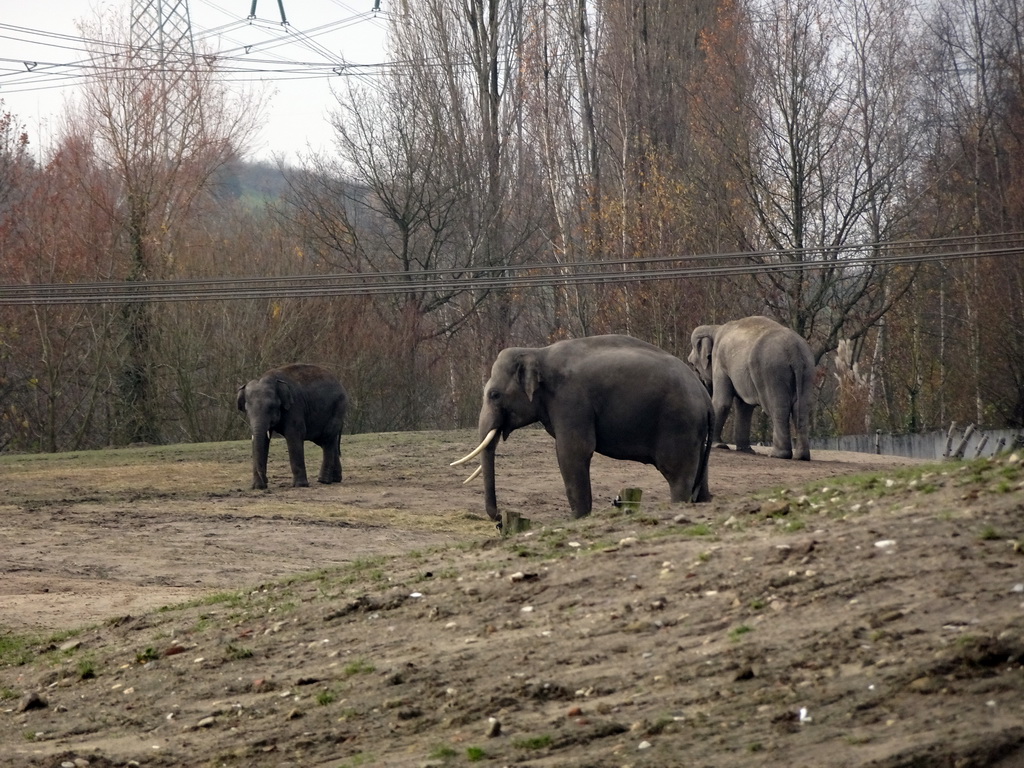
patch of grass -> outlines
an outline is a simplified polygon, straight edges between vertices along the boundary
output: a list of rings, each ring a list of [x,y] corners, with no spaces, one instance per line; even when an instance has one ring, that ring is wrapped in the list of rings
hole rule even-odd
[[[539,552],[527,545],[522,543],[513,543],[509,549],[515,555],[521,558],[534,559],[548,556]]]
[[[92,679],[96,678],[96,671],[94,661],[90,658],[84,658],[79,660],[77,667],[77,671],[79,678],[83,680]]]
[[[979,533],[979,539],[983,541],[989,541],[1000,540],[1004,538],[1003,534],[991,524],[985,524]]]
[[[320,582],[318,589],[322,592],[326,591],[337,573],[337,569],[330,569],[323,568],[304,573],[294,574],[279,582],[281,586],[291,586],[297,584],[303,584],[316,582]]]
[[[471,746],[466,749],[467,755],[468,762],[478,762],[488,758],[486,751],[480,747]]]
[[[162,606],[156,609],[156,613],[167,613],[176,612],[202,606],[218,606],[237,607],[243,605],[247,598],[246,592],[238,591],[231,592],[220,592],[207,595],[184,602]]]
[[[873,502],[892,495],[913,491],[933,493],[940,489],[948,477],[949,465],[920,465],[893,469],[883,474],[869,473],[832,478],[827,486],[820,485],[820,481],[805,487],[803,494],[797,496],[814,508],[827,508],[839,497],[852,501]],[[770,495],[780,495],[780,491]]]
[[[556,527],[544,528],[540,529],[537,539],[556,547],[562,546],[569,540],[569,532],[564,528]]]
[[[158,659],[159,655],[155,648],[151,646],[141,651],[138,651],[135,658],[137,663],[142,664]]]
[[[741,637],[753,631],[753,628],[747,625],[741,625],[730,630],[729,635],[730,639],[737,643]]]
[[[10,688],[4,687],[0,689],[0,701],[8,701],[13,700],[19,698],[21,694],[17,691]]]
[[[384,565],[389,559],[383,556],[361,558],[353,561],[339,570],[337,576],[338,583],[347,585],[366,582],[377,583],[386,580]]]
[[[447,745],[440,745],[431,750],[429,757],[432,759],[436,759],[445,760],[454,758],[458,755],[458,751]]]
[[[199,598],[194,603],[194,605],[201,606],[221,605],[229,607],[238,607],[245,601],[245,595],[241,592],[237,591],[216,593]]]
[[[526,749],[533,750],[544,749],[550,746],[553,742],[553,737],[547,733],[540,736],[524,737],[513,740],[513,747],[520,749]]]
[[[56,631],[48,637],[48,642],[55,645],[59,645],[65,642],[65,641],[82,633],[82,628],[75,628],[73,629]]]
[[[372,664],[361,659],[357,659],[347,664],[343,669],[343,673],[347,678],[358,674],[368,674],[374,672],[376,668]]]
[[[229,643],[226,648],[225,653],[226,657],[230,660],[238,660],[251,658],[255,653],[249,648]]]
[[[36,638],[27,635],[9,634],[0,634],[0,667],[25,665],[33,658],[31,647],[37,642]]]
[[[316,697],[317,704],[321,706],[325,706],[333,703],[336,699],[336,694],[332,691],[326,689],[319,692]]]
[[[683,529],[682,534],[686,536],[695,537],[713,536],[713,531],[710,525],[706,523],[699,523]]]

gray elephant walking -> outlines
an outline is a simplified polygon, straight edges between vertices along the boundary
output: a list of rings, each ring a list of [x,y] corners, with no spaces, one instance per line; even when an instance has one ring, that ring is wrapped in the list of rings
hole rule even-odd
[[[318,366],[307,364],[293,364],[267,371],[258,379],[252,380],[238,390],[237,407],[247,415],[252,432],[252,449],[253,489],[267,489],[267,463],[271,432],[276,432],[286,439],[294,487],[308,487],[304,453],[304,441],[311,441],[322,448],[323,458],[318,481],[325,484],[342,482],[342,468],[340,454],[340,439],[347,407],[347,395],[339,379],[332,373]]]
[[[815,362],[808,343],[795,332],[764,316],[752,316],[719,325],[703,325],[695,329],[691,336],[692,349],[688,359],[711,390],[715,416],[713,439],[716,447],[723,447],[722,430],[732,406],[736,407],[734,439],[738,451],[751,452],[750,435],[752,414],[755,406],[761,406],[771,419],[773,428],[773,446],[771,455],[778,458],[810,460],[809,433]],[[794,448],[790,430],[791,423],[796,436]]]
[[[479,455],[485,484],[485,508],[491,520],[499,521],[495,487],[495,453],[499,434],[505,440],[513,430],[539,421],[555,439],[557,460],[573,517],[582,517],[592,512],[591,462],[594,452],[613,458],[653,464],[669,483],[672,501],[710,501],[707,473],[713,415],[709,395],[692,370],[681,360],[652,345],[626,335],[606,335],[557,342],[543,348],[509,348],[499,352],[484,390],[479,422],[480,446],[452,465],[464,463]]]

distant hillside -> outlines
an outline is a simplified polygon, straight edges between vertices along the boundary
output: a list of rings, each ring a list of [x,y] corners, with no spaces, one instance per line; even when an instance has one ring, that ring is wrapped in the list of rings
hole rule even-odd
[[[213,179],[217,198],[236,200],[245,200],[255,204],[260,204],[281,198],[288,188],[283,172],[276,164],[269,162],[253,162],[237,161],[228,164],[221,168]]]

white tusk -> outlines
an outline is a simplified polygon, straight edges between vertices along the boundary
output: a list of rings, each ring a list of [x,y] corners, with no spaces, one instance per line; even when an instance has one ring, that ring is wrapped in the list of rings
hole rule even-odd
[[[270,440],[271,438],[271,432],[268,430],[266,434],[267,434],[267,439]]]
[[[482,465],[479,465],[474,471],[463,483],[464,485],[469,483],[480,475],[482,471]]]
[[[455,461],[451,462],[450,466],[460,465],[471,460],[484,451],[487,446],[492,440],[498,432],[497,428],[491,430],[476,448],[464,457]]]

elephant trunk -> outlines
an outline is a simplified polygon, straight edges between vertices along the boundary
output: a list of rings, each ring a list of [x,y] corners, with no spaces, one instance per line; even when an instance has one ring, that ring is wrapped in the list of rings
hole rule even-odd
[[[270,431],[266,428],[254,428],[252,440],[252,462],[253,476],[252,489],[264,490],[268,488],[267,473],[267,466],[270,442]]]
[[[489,518],[493,521],[500,521],[500,515],[497,508],[495,482],[495,457],[498,440],[495,436],[480,455],[484,486],[485,508]]]

